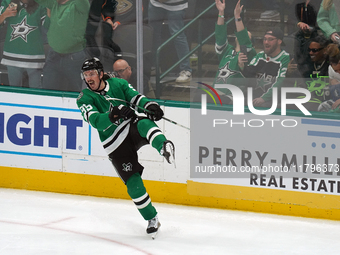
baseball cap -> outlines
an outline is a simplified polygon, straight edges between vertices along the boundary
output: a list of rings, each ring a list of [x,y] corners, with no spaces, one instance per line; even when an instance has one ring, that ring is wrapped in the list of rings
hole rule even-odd
[[[281,40],[282,40],[282,44],[280,45],[285,46],[285,45],[283,41],[284,35],[283,31],[279,28],[277,27],[273,27],[275,28],[266,31],[265,35],[270,35],[275,37]]]

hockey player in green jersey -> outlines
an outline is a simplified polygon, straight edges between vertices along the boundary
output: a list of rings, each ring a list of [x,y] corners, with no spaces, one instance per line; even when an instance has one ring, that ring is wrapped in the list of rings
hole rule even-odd
[[[227,35],[227,25],[224,18],[225,4],[225,0],[215,0],[215,3],[218,10],[218,17],[217,22],[215,26],[215,36],[216,40],[215,45],[215,50],[218,55],[219,61],[220,61],[217,73],[216,74],[214,82],[214,88],[216,84],[230,84],[235,85],[241,87],[246,85],[246,80],[241,71],[238,65],[238,56],[240,52],[242,44],[247,54],[248,59],[252,59],[256,54],[256,52],[252,45],[250,38],[251,35],[244,26],[241,17],[241,13],[243,8],[240,4],[240,0],[237,3],[234,10],[235,23],[236,27],[236,37],[235,41],[236,45],[235,47],[229,43]],[[232,102],[231,92],[227,89],[217,89],[226,94],[229,99],[224,103],[231,104]]]
[[[160,120],[164,114],[159,105],[140,94],[124,79],[114,78],[104,79],[103,66],[99,59],[95,58],[84,61],[82,68],[82,76],[88,87],[82,91],[77,99],[77,104],[85,121],[89,123],[92,127],[96,128],[103,146],[118,175],[126,185],[128,193],[144,219],[148,221],[147,233],[155,236],[160,226],[157,213],[145,188],[141,176],[143,171],[143,167],[138,161],[137,150],[144,145],[151,144],[170,164],[174,162],[174,144],[165,137],[154,121]],[[147,117],[136,116],[136,112],[144,112],[140,109],[145,109]]]

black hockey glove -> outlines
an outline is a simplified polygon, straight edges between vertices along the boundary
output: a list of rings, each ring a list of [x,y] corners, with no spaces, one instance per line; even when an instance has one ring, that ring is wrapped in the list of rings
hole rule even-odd
[[[164,115],[163,111],[158,104],[159,103],[153,102],[148,102],[147,104],[146,102],[145,108],[149,111],[145,113],[149,119],[153,121],[157,121],[161,119]]]
[[[136,117],[136,114],[134,110],[133,110],[129,107],[122,105],[118,105],[120,106],[114,106],[112,110],[109,114],[110,121],[113,123],[119,119],[122,118],[125,120]]]

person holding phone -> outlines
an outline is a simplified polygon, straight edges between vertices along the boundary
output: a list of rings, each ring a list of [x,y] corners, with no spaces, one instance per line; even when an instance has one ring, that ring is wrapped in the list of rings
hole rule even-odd
[[[278,27],[274,27],[266,31],[263,37],[263,51],[261,51],[251,60],[249,64],[245,64],[248,60],[244,54],[240,53],[239,56],[239,66],[242,70],[242,74],[247,78],[251,78],[248,86],[254,86],[253,95],[253,106],[258,107],[268,107],[272,105],[272,100],[273,88],[277,88],[279,90],[283,85],[283,81],[284,81],[290,60],[289,54],[280,47],[284,45],[283,39],[284,37],[284,32]]]

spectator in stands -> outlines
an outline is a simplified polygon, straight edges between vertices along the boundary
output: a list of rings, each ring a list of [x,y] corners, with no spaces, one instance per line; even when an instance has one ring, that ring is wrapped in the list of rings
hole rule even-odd
[[[232,18],[234,18],[234,8],[232,7],[235,7],[239,0],[227,0],[227,7],[224,11],[225,21],[227,21]],[[242,5],[242,11],[240,15],[240,17],[243,21],[244,17],[244,13],[246,12],[246,6],[247,8],[249,4],[249,0],[241,0],[240,5]],[[236,31],[235,22],[229,22],[227,26],[227,31],[232,31],[232,32]],[[211,19],[211,16],[215,14],[216,13],[208,13],[209,16],[206,16],[205,21],[205,23],[207,19]],[[211,34],[211,30],[210,32],[211,25],[206,31],[207,35],[206,37]],[[212,4],[209,2],[207,2],[207,5],[205,9]],[[214,25],[216,23],[215,19],[214,21]],[[227,8],[230,6],[232,8]]]
[[[308,51],[309,53],[308,58],[305,58],[305,61],[298,64],[298,69],[303,77],[307,78],[312,77],[324,76],[328,76],[328,68],[329,64],[325,55],[325,49],[329,43],[329,41],[323,36],[321,35],[314,38],[311,38],[310,42],[308,46]]]
[[[29,87],[34,88],[42,88],[41,79],[42,69],[44,65],[45,61],[44,43],[42,31],[42,26],[48,27],[49,17],[45,23],[47,10],[32,0],[5,0],[1,2],[0,14],[0,24],[6,24],[7,28],[6,36],[4,44],[3,57],[0,63],[7,66],[8,74],[9,84],[15,86],[22,86],[24,75],[26,71],[29,80],[28,83]]]
[[[127,61],[123,59],[119,59],[114,62],[113,67],[114,72],[116,76],[116,77],[121,78],[127,81],[131,84],[133,88],[137,90],[137,70],[133,67],[131,67]],[[149,90],[149,78],[148,76],[144,74],[143,77],[143,94],[146,94]]]
[[[253,105],[256,106],[264,106],[262,107],[270,106],[272,98],[272,88],[281,88],[283,80],[284,80],[290,59],[289,54],[285,51],[281,49],[281,44],[283,47],[283,39],[284,35],[282,30],[279,28],[274,28],[267,31],[266,32],[263,38],[263,44],[264,50],[258,53],[250,62],[250,64],[246,65],[244,64],[248,61],[246,55],[239,52],[238,63],[243,75],[247,78],[256,78],[256,84],[254,84],[253,98]]]
[[[113,58],[114,60],[122,57],[121,49],[112,39],[113,33],[120,23],[121,22],[115,21],[115,14],[118,3],[116,0],[96,0],[91,3],[90,9],[86,31],[86,40],[89,53],[92,57],[100,57],[100,50],[96,42],[96,35],[97,29],[101,23],[102,25],[101,38],[104,48],[112,51],[114,55]]]
[[[289,0],[290,4],[283,7],[287,10],[287,20],[286,22],[287,26],[287,30],[289,35],[296,32],[296,27],[299,30],[305,30],[305,23],[311,28],[317,28],[317,16],[322,0]],[[287,3],[287,1],[284,2]]]
[[[317,15],[321,1],[321,0],[307,0],[304,2],[295,4],[295,16],[293,20],[296,25],[298,29],[295,35],[294,52],[294,57],[293,62],[295,63],[295,67],[300,66],[307,62],[307,58],[309,58],[308,46],[309,46],[311,38],[315,38],[318,34]],[[300,72],[295,72],[295,75],[300,76]],[[299,2],[302,0],[297,0],[294,2]]]
[[[318,24],[321,29],[326,37],[326,38],[330,38],[333,42],[340,44],[340,18],[339,20],[340,14],[340,1],[327,0],[323,0],[322,4],[321,4],[317,19]]]
[[[50,25],[47,35],[48,41],[50,48],[46,58],[46,62],[43,71],[43,88],[48,89],[72,91],[80,91],[82,86],[82,81],[79,77],[79,71],[81,68],[84,61],[87,57],[85,49],[86,44],[85,33],[90,5],[89,0],[35,0],[38,4],[51,10]]]
[[[327,46],[325,54],[329,56],[329,63],[330,63],[328,71],[329,72],[330,84],[332,85],[339,84],[340,82],[340,52],[339,45],[332,43]]]
[[[315,29],[317,26],[317,16],[320,6],[322,0],[305,0],[304,2],[300,2],[302,0],[295,0],[295,2],[299,2],[295,5],[295,16],[297,24],[296,24],[298,28],[308,34],[308,31],[312,32],[314,27]]]
[[[331,99],[324,102],[319,106],[318,111],[330,111],[340,113],[340,108],[339,110],[340,102],[340,52],[339,45],[334,43],[328,45],[324,53],[328,56],[330,65],[329,66],[328,70],[330,82],[330,91]]]
[[[148,8],[148,12],[149,24],[154,30],[153,44],[154,61],[156,58],[156,52],[162,41],[162,24],[164,19],[167,19],[170,34],[173,35],[179,31],[180,29],[184,27],[184,23],[185,11],[188,7],[188,0],[170,0],[164,1],[150,0]],[[186,36],[184,32],[181,32],[174,40],[178,59],[182,59],[186,55],[189,53],[189,47],[188,42]],[[192,77],[192,70],[190,66],[190,62],[189,57],[183,60],[179,66],[180,70],[179,76],[176,80],[176,82],[182,83],[191,81]]]
[[[251,35],[244,26],[242,19],[240,16],[243,8],[240,4],[241,0],[237,1],[234,12],[236,31],[235,47],[229,43],[227,31],[227,25],[224,18],[225,4],[225,0],[215,0],[215,3],[218,10],[218,15],[217,22],[215,26],[215,36],[216,40],[215,45],[215,50],[218,56],[220,63],[214,81],[214,86],[217,84],[231,84],[239,86],[245,85],[246,81],[239,68],[238,63],[238,55],[242,47],[243,53],[247,54],[248,59],[252,59],[256,54],[255,50],[250,39]],[[225,89],[217,89],[227,95],[226,104],[232,104],[232,96],[229,90]]]

